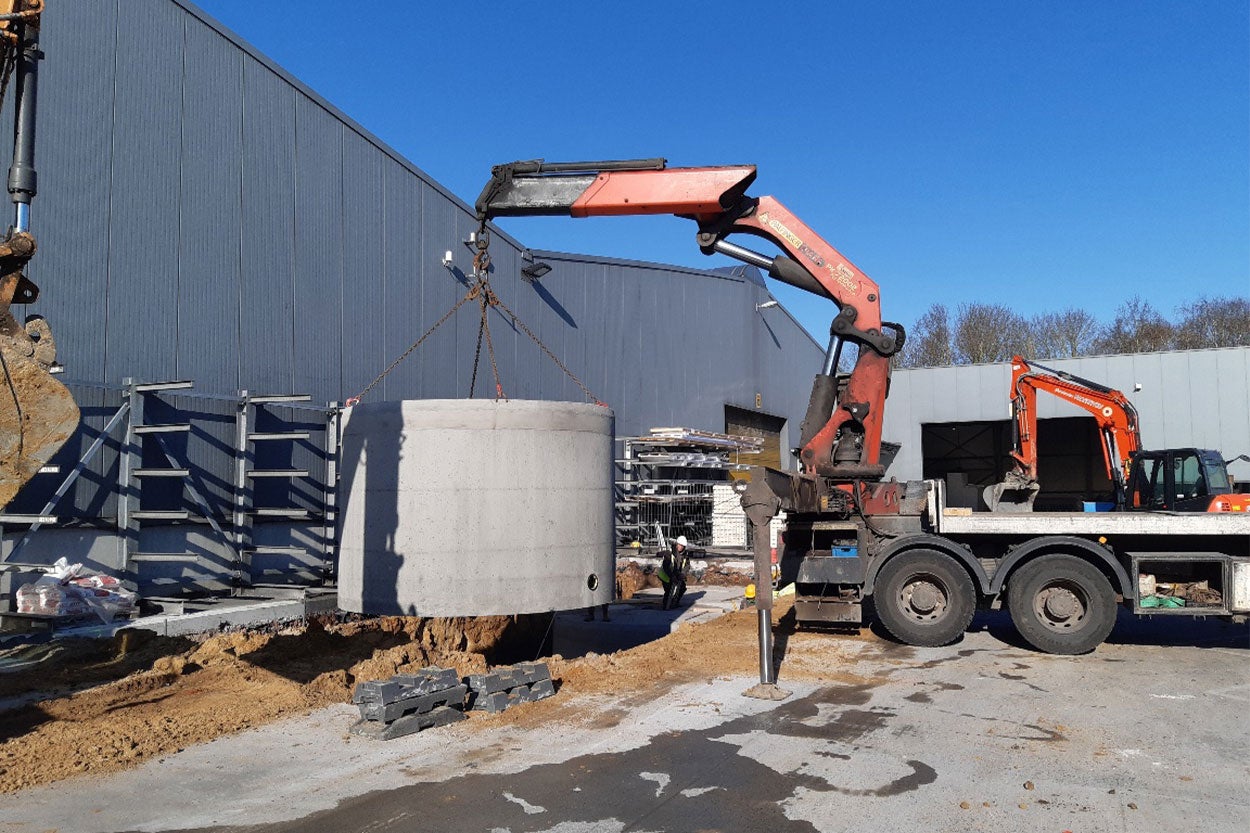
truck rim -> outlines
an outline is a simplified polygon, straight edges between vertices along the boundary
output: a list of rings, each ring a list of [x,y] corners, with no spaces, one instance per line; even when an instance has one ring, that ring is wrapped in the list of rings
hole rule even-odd
[[[949,606],[949,593],[939,578],[928,574],[911,576],[901,589],[899,600],[902,611],[917,621],[929,622],[942,618]]]
[[[1084,622],[1089,610],[1089,600],[1082,588],[1077,584],[1061,581],[1055,581],[1040,588],[1033,598],[1033,611],[1039,623],[1051,630],[1059,632],[1070,631]]]

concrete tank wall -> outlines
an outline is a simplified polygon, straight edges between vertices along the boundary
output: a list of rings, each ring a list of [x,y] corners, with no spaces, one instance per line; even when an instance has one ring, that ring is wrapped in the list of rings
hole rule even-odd
[[[341,460],[343,507],[339,570],[339,606],[355,612],[433,616],[499,615],[579,608],[609,602],[614,595],[613,412],[604,406],[551,401],[411,400],[360,405],[345,412]]]

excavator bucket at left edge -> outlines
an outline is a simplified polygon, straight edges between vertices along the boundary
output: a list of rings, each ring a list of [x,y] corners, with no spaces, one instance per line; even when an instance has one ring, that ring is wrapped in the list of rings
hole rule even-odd
[[[0,244],[0,509],[6,506],[23,485],[39,472],[75,431],[79,422],[80,412],[67,388],[51,375],[55,362],[55,342],[43,317],[30,316],[23,325],[18,323],[11,308],[12,303],[30,303],[39,293],[21,271],[35,251],[35,241],[28,233],[16,232]]]

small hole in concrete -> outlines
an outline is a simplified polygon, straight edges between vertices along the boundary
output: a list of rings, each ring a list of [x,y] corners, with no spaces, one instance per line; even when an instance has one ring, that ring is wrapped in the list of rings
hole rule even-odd
[[[587,587],[592,591],[596,590],[598,586],[598,579],[596,574],[590,574],[587,579]]]

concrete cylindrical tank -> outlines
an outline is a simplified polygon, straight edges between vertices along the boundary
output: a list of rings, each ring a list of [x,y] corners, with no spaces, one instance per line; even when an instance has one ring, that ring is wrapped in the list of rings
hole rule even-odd
[[[354,612],[427,616],[470,616],[529,613],[586,607],[611,601],[615,585],[612,410],[600,405],[545,401],[415,400],[359,405],[345,412],[341,458],[343,510],[339,557],[339,607]]]

